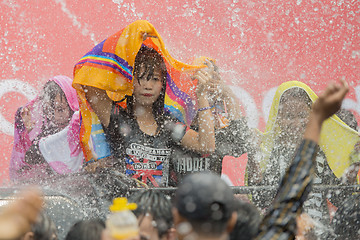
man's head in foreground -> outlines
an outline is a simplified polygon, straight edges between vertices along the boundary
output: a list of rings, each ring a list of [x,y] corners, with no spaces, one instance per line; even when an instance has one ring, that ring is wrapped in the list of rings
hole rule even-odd
[[[234,196],[229,186],[218,176],[212,173],[206,172],[192,174],[184,178],[182,183],[180,184],[176,193],[174,207],[173,209],[174,221],[180,239],[191,235],[195,238],[220,239],[225,238],[235,225],[237,216],[235,210]]]
[[[150,189],[145,191],[137,193],[129,197],[129,202],[136,203],[138,207],[133,211],[138,220],[139,226],[140,240],[170,240],[175,239],[175,230],[173,227],[173,219],[171,211],[171,202],[169,198],[160,192],[153,191]]]

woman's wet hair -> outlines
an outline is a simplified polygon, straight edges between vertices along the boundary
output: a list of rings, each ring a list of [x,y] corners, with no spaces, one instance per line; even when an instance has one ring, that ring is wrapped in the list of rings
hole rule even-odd
[[[153,77],[155,69],[160,69],[162,85],[162,89],[158,98],[153,104],[153,114],[155,119],[159,126],[163,124],[164,110],[165,93],[166,87],[167,71],[165,63],[163,57],[154,49],[143,45],[140,49],[136,56],[134,66],[134,79],[137,79],[138,83],[141,84],[140,80],[145,80],[149,81]],[[129,114],[133,115],[133,96],[127,96],[127,103]]]
[[[138,52],[135,59],[134,68],[134,78],[138,80],[139,84],[141,84],[139,80],[143,80],[145,76],[147,81],[149,81],[153,77],[155,69],[159,69],[161,71],[161,75],[163,83],[166,81],[167,72],[165,63],[163,57],[154,49],[143,45]],[[143,68],[143,72],[142,70],[141,68]]]
[[[138,205],[137,209],[133,211],[137,218],[140,218],[139,222],[141,222],[141,218],[146,216],[146,214],[150,214],[155,222],[155,226],[158,231],[159,238],[168,232],[169,229],[173,226],[172,207],[171,201],[167,197],[167,196],[162,193],[157,191],[147,190],[148,191],[139,192],[129,197],[129,201],[137,204]]]
[[[301,102],[302,102],[306,103],[310,109],[312,105],[312,101],[305,90],[301,88],[297,87],[295,87],[287,90],[283,93],[280,99],[280,104],[283,104],[287,102],[289,98],[295,99]]]
[[[53,81],[50,81],[45,84],[43,88],[43,92],[41,96],[43,102],[49,104],[48,107],[44,108],[44,115],[50,123],[51,122],[54,115],[55,109],[55,100],[56,96],[60,95],[60,100],[66,102],[69,109],[70,116],[74,115],[73,114],[73,111],[69,105],[67,100],[65,94],[61,88],[57,83]]]

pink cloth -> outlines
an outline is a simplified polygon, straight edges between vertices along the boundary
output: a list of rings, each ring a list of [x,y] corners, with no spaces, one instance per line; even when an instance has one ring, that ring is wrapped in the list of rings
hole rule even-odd
[[[82,168],[84,158],[80,144],[79,138],[80,128],[80,115],[78,111],[74,113],[69,125],[60,131],[56,133],[42,138],[39,142],[39,149],[46,162],[51,166],[52,170],[59,174],[65,174],[77,172]]]
[[[15,115],[15,119],[14,140],[13,149],[11,157],[9,169],[10,177],[13,181],[14,180],[24,177],[22,176],[30,177],[31,174],[21,173],[20,175],[19,170],[27,167],[30,169],[29,172],[45,172],[43,171],[37,171],[36,168],[43,169],[43,166],[31,166],[24,161],[25,155],[33,143],[32,142],[38,135],[42,133],[43,126],[47,124],[45,118],[43,114],[43,103],[41,99],[39,94],[36,98],[18,109]],[[76,92],[72,85],[72,79],[66,76],[59,75],[51,78],[47,81],[53,81],[60,86],[65,94],[68,103],[70,107],[73,111],[78,111],[79,105]],[[26,129],[23,122],[21,114],[24,108],[28,109],[30,113],[31,119],[34,123],[32,130],[29,133]]]

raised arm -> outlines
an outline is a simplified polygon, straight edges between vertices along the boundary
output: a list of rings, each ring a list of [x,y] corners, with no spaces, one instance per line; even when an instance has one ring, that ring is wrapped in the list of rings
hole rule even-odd
[[[207,84],[211,76],[207,68],[197,71],[192,78],[196,78],[198,81],[197,93],[199,111],[198,109],[198,124],[199,128],[197,132],[193,130],[188,130],[182,139],[181,143],[184,147],[195,151],[203,154],[212,153],[215,149],[215,143],[214,124],[213,117],[211,112],[211,108],[208,101],[208,91],[209,89]]]
[[[227,112],[229,115],[229,120],[236,120],[241,119],[242,115],[241,116],[240,103],[234,93],[226,83],[225,83],[220,74],[218,68],[214,62],[208,60],[204,63],[209,67],[209,71],[212,76],[209,80],[208,85],[209,89],[208,91],[210,95],[209,98],[210,105],[214,104],[216,100],[221,100],[224,102]]]
[[[83,86],[84,90],[86,94],[86,97],[91,107],[94,111],[98,117],[103,126],[108,127],[110,120],[110,116],[112,105],[112,101],[107,95],[106,91],[98,88],[87,86]]]
[[[300,145],[292,162],[282,180],[275,199],[260,226],[260,233],[256,239],[295,239],[296,229],[296,218],[300,215],[302,206],[308,195],[311,190],[314,170],[314,164],[317,151],[317,146],[320,136],[321,127],[324,121],[338,111],[345,96],[348,91],[348,84],[343,80],[340,85],[336,84],[330,84],[325,91],[313,104],[308,123],[304,135],[304,139]]]

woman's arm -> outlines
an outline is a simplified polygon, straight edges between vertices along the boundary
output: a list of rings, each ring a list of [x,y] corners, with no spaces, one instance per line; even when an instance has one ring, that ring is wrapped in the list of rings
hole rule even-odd
[[[112,101],[107,95],[106,91],[101,89],[89,86],[83,86],[84,90],[86,94],[86,97],[91,107],[98,117],[100,121],[104,127],[108,127],[110,121],[110,117],[112,105]]]
[[[196,78],[198,81],[197,93],[199,110],[198,115],[198,123],[199,127],[198,132],[192,130],[188,130],[184,136],[181,142],[182,146],[200,153],[205,154],[214,152],[215,148],[215,143],[214,122],[209,103],[207,99],[208,91],[207,84],[212,75],[205,69],[201,69],[194,74],[193,78]]]

